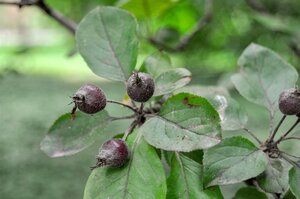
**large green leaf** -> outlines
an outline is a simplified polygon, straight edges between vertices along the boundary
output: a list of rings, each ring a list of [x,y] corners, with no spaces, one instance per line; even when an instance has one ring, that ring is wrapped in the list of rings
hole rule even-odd
[[[251,199],[255,198],[256,199],[268,199],[268,197],[263,193],[259,191],[254,187],[242,187],[244,188],[239,189],[237,193],[236,194],[233,199]]]
[[[81,151],[93,143],[98,136],[100,136],[104,129],[108,123],[112,119],[105,110],[104,110],[99,113],[92,115],[85,114],[80,112],[76,113],[76,118],[72,121],[70,113],[67,113],[58,118],[54,123],[49,130],[47,134],[41,143],[41,148],[48,156],[53,157],[58,157],[72,155],[77,153]]]
[[[120,1],[123,2],[120,6],[124,9],[125,9],[131,12],[138,18],[143,18],[157,16],[160,14],[172,5],[173,1],[171,0],[126,0],[124,1]]]
[[[208,148],[213,146],[219,143],[221,139],[221,133],[220,120],[218,114],[209,102],[204,98],[194,95],[186,93],[180,93],[170,98],[165,102],[160,111],[160,114],[150,119],[141,127],[140,131],[142,131],[147,142],[158,148],[167,150],[188,152],[194,150]]]
[[[289,174],[289,183],[291,192],[295,195],[297,199],[300,199],[300,168],[295,166],[294,167],[290,169]]]
[[[205,86],[188,86],[183,88],[176,91],[177,92],[187,92],[200,96],[207,98],[216,110],[218,111],[221,121],[222,130],[228,131],[237,130],[242,128],[246,125],[248,118],[246,113],[243,107],[241,107],[237,101],[230,97],[230,96],[226,89],[221,87],[209,86],[203,87]]]
[[[188,199],[192,198],[211,199],[221,199],[223,198],[219,188],[213,187],[210,189],[204,190],[203,185],[203,181],[202,166],[198,163],[187,157],[175,151],[175,155],[173,157],[170,176],[169,176],[167,181],[168,187],[167,198],[172,199],[176,198],[177,199],[181,199],[185,198]]]
[[[165,71],[156,78],[155,79],[155,91],[154,96],[158,96],[170,93],[176,90],[177,89],[182,87],[189,83],[191,79],[191,72],[188,70],[184,68],[176,68]]]
[[[256,44],[252,44],[247,47],[239,58],[238,63],[240,66],[240,72],[232,76],[232,80],[239,93],[248,100],[254,103],[264,106],[273,114],[278,108],[278,100],[280,93],[284,90],[288,88],[294,87],[296,82],[298,78],[298,74],[294,67],[289,64],[281,58],[274,52],[269,49]]]
[[[255,177],[260,174],[266,169],[268,161],[267,155],[256,147],[253,143],[246,139],[241,137],[232,137],[224,140],[219,144],[205,151],[204,156],[203,165],[204,163],[204,182],[206,186],[219,185],[232,184],[240,182]]]
[[[267,192],[272,193],[284,193],[288,188],[288,176],[289,166],[286,162],[279,159],[270,159],[269,157],[269,162],[267,168],[262,174],[257,177],[257,181],[258,181],[260,187]]]
[[[143,139],[140,133],[138,134],[134,133],[128,137],[127,143],[131,153],[131,157],[127,164],[120,168],[99,168],[94,170],[91,174],[87,182],[84,194],[84,199],[106,199],[110,198],[117,199],[137,198],[156,199],[165,199],[166,195],[166,181],[163,167],[157,154],[154,148],[147,144]]]
[[[113,7],[98,7],[90,12],[81,22],[76,33],[76,38],[78,49],[83,58],[94,73],[104,78],[119,81],[126,81],[134,68],[136,63],[138,46],[138,42],[136,34],[137,28],[137,23],[134,17],[129,13],[123,10]]]

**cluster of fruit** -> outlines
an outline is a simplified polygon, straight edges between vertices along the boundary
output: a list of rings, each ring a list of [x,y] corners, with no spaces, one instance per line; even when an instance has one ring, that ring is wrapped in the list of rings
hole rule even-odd
[[[101,89],[94,85],[88,84],[83,86],[76,92],[72,98],[75,105],[72,111],[72,118],[75,118],[75,113],[77,108],[81,111],[88,114],[93,114],[98,112],[102,110],[106,107],[107,99],[105,93]],[[97,156],[97,163],[92,169],[103,166],[120,167],[125,164],[128,159],[129,155],[129,151],[127,146],[124,140],[120,139],[113,139],[105,142],[101,147]],[[155,85],[153,80],[151,76],[145,73],[138,72],[134,72],[129,78],[126,85],[127,89],[127,93],[130,98],[135,101],[143,103],[148,101],[153,95],[155,89]]]

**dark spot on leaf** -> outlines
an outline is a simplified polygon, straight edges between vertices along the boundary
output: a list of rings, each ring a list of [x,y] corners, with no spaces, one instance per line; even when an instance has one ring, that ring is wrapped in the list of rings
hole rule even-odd
[[[200,105],[191,104],[189,100],[189,97],[185,97],[182,102],[183,102],[183,104],[188,106],[190,108],[197,107]]]

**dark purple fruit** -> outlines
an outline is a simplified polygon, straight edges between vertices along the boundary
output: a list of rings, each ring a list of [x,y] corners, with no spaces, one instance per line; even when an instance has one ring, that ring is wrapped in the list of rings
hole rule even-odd
[[[96,113],[104,109],[106,105],[106,97],[103,91],[99,88],[93,85],[89,84],[83,86],[76,92],[72,98],[73,98],[73,102],[75,103],[75,109],[77,108],[81,111],[90,114]]]
[[[99,150],[99,154],[96,156],[97,160],[96,166],[92,167],[92,169],[99,167],[105,166],[114,167],[120,167],[124,165],[127,161],[129,157],[129,153],[128,148],[126,144],[123,140],[119,139],[113,139],[107,141],[103,144]]]
[[[151,76],[145,73],[138,72],[134,72],[129,78],[127,82],[127,93],[129,97],[133,100],[137,102],[145,102],[149,100],[153,95],[155,89],[155,85],[153,80]]]
[[[282,113],[286,115],[296,115],[300,113],[300,90],[295,88],[291,88],[284,91],[280,94],[279,101],[279,108]]]

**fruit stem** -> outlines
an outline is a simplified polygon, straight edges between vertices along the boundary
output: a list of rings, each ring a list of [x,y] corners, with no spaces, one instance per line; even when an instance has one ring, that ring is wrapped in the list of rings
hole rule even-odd
[[[300,157],[298,156],[293,155],[285,152],[283,151],[281,151],[281,153],[294,158],[300,159]]]
[[[300,140],[300,137],[294,137],[290,136],[292,137],[287,137],[282,140],[283,141],[290,140],[291,139]]]
[[[279,138],[275,143],[276,144],[280,143],[293,129],[297,126],[300,121],[300,118],[297,119],[297,120],[288,131]]]
[[[296,167],[300,168],[300,165],[296,162],[287,157],[281,153],[280,156],[281,157],[292,165]]]
[[[283,115],[283,116],[278,124],[270,136],[268,140],[270,141],[274,141],[273,140],[278,130],[285,119],[286,117],[286,115]]]
[[[74,120],[76,116],[76,113],[75,115],[77,108],[76,102],[71,112],[71,119]]]
[[[122,138],[123,141],[127,141],[126,140],[129,134],[131,134],[135,128],[138,124],[138,121],[136,120],[134,120],[130,125],[126,131],[125,132],[123,137]]]
[[[245,127],[241,128],[246,132],[252,137],[261,145],[263,143],[258,139],[259,138],[255,136],[254,133],[247,128]]]
[[[139,110],[140,115],[142,112],[143,114],[144,103],[141,103]]]
[[[110,121],[120,120],[131,119],[135,117],[137,115],[134,114],[132,115],[120,117],[112,117],[111,116]]]
[[[117,101],[111,100],[107,100],[107,103],[112,103],[120,105],[125,107],[131,110],[136,113],[138,111],[136,109],[131,106]]]

